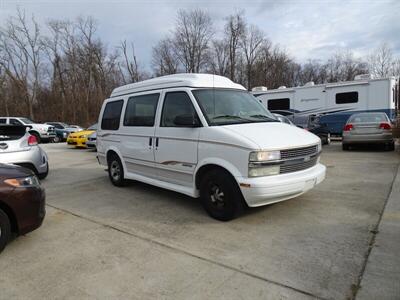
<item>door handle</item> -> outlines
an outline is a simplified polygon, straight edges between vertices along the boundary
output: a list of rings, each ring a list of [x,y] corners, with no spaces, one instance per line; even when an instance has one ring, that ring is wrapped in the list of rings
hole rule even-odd
[[[156,149],[158,148],[159,144],[159,139],[160,138],[156,137],[155,145]]]
[[[154,138],[150,137],[149,138],[149,146],[151,149],[152,145],[152,139]]]

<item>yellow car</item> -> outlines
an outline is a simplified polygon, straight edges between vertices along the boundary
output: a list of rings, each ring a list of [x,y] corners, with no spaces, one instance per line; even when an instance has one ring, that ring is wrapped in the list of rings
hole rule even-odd
[[[87,148],[86,142],[89,135],[96,131],[97,127],[97,124],[95,124],[84,130],[72,133],[70,133],[67,139],[67,144],[79,148]]]

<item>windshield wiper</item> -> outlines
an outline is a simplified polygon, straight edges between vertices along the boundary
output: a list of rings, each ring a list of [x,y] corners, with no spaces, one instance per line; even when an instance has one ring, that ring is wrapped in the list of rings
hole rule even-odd
[[[221,116],[217,116],[212,118],[213,120],[225,118],[226,119],[236,119],[245,120],[247,121],[248,119],[243,118],[239,116],[231,115],[219,115]]]
[[[260,114],[256,114],[254,115],[250,115],[250,117],[255,118],[267,120],[271,122],[279,122],[279,121],[273,118],[269,117],[265,115]]]

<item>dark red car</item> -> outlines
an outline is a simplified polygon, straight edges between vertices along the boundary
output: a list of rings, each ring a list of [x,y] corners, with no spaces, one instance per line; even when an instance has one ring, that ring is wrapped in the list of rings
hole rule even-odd
[[[0,252],[4,249],[7,243],[13,235],[21,235],[32,231],[41,226],[45,215],[45,191],[41,186],[39,181],[32,171],[22,167],[11,165],[0,164]]]

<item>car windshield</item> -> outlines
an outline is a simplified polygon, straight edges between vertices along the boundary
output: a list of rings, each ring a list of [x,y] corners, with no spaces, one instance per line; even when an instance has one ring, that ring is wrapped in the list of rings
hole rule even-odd
[[[25,124],[35,124],[37,123],[27,118],[20,118],[19,120],[23,122]]]
[[[97,130],[97,123],[92,125],[88,128],[86,129],[88,130]]]
[[[375,123],[386,122],[389,120],[388,119],[385,114],[381,113],[373,113],[369,114],[356,114],[351,116],[349,120],[349,122],[356,123]]]
[[[192,91],[209,125],[213,126],[246,123],[265,122],[280,122],[252,95],[246,91],[219,89],[199,89]]]

